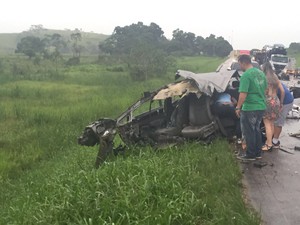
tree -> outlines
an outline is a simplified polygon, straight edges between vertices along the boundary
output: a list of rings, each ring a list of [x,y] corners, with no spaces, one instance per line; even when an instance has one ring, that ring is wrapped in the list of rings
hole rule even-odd
[[[196,54],[203,54],[204,45],[205,39],[201,36],[197,36],[195,40]]]
[[[173,31],[173,37],[167,51],[170,53],[182,55],[195,55],[197,51],[196,42],[195,43],[196,38],[195,34],[190,32],[185,32],[179,29],[177,29]]]
[[[203,49],[204,54],[208,56],[215,56],[216,54],[215,55],[216,40],[215,35],[211,34],[210,36],[205,38]]]
[[[294,54],[299,53],[300,53],[300,43],[292,42],[289,47],[289,52]]]
[[[227,41],[222,37],[220,37],[216,38],[216,36],[212,34],[209,37],[205,38],[204,42],[203,43],[203,53],[208,56],[214,56],[223,57],[228,56],[233,49],[229,42]]]
[[[70,35],[71,37],[72,42],[73,40],[72,50],[73,48],[73,57],[75,57],[80,58],[81,54],[82,47],[83,46],[79,45],[79,43],[82,39],[81,31],[80,30],[76,28],[74,32]]]
[[[55,33],[51,35],[46,35],[46,36],[42,41],[44,42],[45,46],[45,48],[43,52],[44,54],[44,58],[49,59],[54,61],[58,61],[56,60],[61,57],[61,53],[64,48],[66,47],[66,43],[61,35],[57,33]]]
[[[132,49],[139,45],[145,44],[157,47],[162,45],[167,40],[164,35],[164,33],[160,27],[156,23],[152,23],[148,26],[144,25],[141,21],[136,24],[131,24],[133,25],[123,27],[117,26],[114,30],[113,34],[109,38],[105,40],[105,42],[99,45],[100,50],[111,55],[115,55],[130,54]]]
[[[45,45],[45,44],[40,38],[33,36],[28,36],[23,38],[22,38],[20,42],[17,45],[17,47],[15,51],[17,53],[22,53],[29,57],[30,59],[38,54],[42,53],[44,49]]]
[[[45,59],[48,59],[54,62],[56,67],[56,73],[58,70],[58,64],[62,57],[61,53],[62,49],[66,47],[66,43],[61,35],[57,33],[55,33],[51,35],[46,35],[46,37],[42,40],[45,44],[45,49],[44,47],[43,55]]]
[[[218,37],[216,40],[215,47],[215,52],[216,56],[223,57],[228,56],[233,49],[229,42],[227,41],[222,37]]]
[[[173,37],[168,46],[165,50],[170,54],[190,56],[203,54],[209,56],[216,56],[223,57],[228,55],[232,49],[232,46],[222,37],[215,38],[217,37],[212,34],[208,37],[204,39],[202,36],[197,36],[193,33],[189,32],[185,32],[179,29],[173,30]]]

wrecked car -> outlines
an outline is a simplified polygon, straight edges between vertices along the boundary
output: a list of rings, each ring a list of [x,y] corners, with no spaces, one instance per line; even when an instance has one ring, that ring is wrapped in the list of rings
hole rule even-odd
[[[177,81],[151,92],[145,92],[141,98],[115,119],[107,118],[100,119],[88,125],[78,139],[79,144],[85,146],[94,146],[99,144],[99,149],[95,165],[97,169],[100,164],[104,162],[108,155],[113,152],[116,156],[119,152],[123,152],[125,148],[121,146],[114,148],[114,138],[118,134],[126,146],[137,145],[150,145],[156,147],[160,147],[165,145],[182,143],[187,140],[198,140],[209,142],[217,136],[221,136],[230,138],[237,135],[237,120],[231,115],[220,116],[219,112],[213,111],[213,106],[216,101],[216,96],[221,93],[227,93],[237,100],[239,95],[238,90],[240,77],[242,76],[241,71],[234,70],[228,71],[228,61],[218,67],[216,72],[197,74],[187,71],[180,70],[176,73]],[[293,93],[295,98],[299,98],[300,88],[297,80],[285,83]]]
[[[100,119],[90,124],[84,129],[83,133],[78,139],[78,144],[86,146],[94,146],[99,143],[99,150],[95,165],[97,168],[113,150],[113,142],[116,135],[119,135],[126,146],[137,145],[143,145],[160,146],[172,143],[180,143],[186,140],[195,140],[210,141],[217,136],[231,137],[236,135],[236,122],[233,118],[224,116],[220,117],[212,109],[214,102],[214,96],[219,93],[228,93],[236,99],[238,99],[238,90],[240,75],[238,71],[233,70],[231,71],[223,70],[219,68],[216,72],[197,74],[187,71],[180,70],[176,73],[177,81],[152,92],[145,92],[142,98],[132,105],[118,117],[114,119],[106,118]]]

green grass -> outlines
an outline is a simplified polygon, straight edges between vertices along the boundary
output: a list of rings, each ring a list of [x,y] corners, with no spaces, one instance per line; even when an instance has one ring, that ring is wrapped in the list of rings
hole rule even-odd
[[[18,80],[5,83],[0,88],[1,103],[0,104],[0,143],[2,146],[0,154],[4,156],[0,158],[0,176],[6,176],[11,173],[15,173],[30,166],[35,161],[47,157],[47,155],[76,144],[76,137],[88,123],[102,117],[116,117],[138,98],[140,97],[144,90],[150,89],[151,90],[160,87],[168,78],[152,80],[145,83],[140,83],[132,82],[127,73],[117,73],[107,72],[104,66],[98,65],[87,65],[65,69],[63,79],[58,81],[48,80],[44,81],[34,80]]]
[[[183,70],[191,71],[197,73],[212,72],[216,70],[219,65],[223,62],[224,62],[224,59],[220,58],[212,57],[206,57],[200,56],[198,57],[182,57],[177,60],[178,62],[178,67]]]
[[[176,148],[167,149],[156,152],[149,148],[137,149],[132,149],[130,156],[110,161],[98,170],[93,170],[91,166],[96,152],[92,150],[85,150],[77,147],[60,154],[56,158],[27,173],[19,179],[2,184],[0,189],[2,203],[0,207],[2,214],[0,218],[1,224],[140,224],[222,224],[227,225],[234,224],[243,225],[259,224],[258,218],[245,205],[242,199],[241,174],[228,144],[224,141],[220,141],[210,146],[202,146],[196,143],[187,144]]]
[[[167,76],[159,77],[143,82],[136,82],[131,80],[126,69],[122,72],[110,72],[111,65],[88,64],[89,58],[83,65],[71,67],[59,67],[57,72],[48,61],[38,67],[24,58],[2,59],[0,97],[0,224],[259,224],[258,218],[243,203],[241,192],[241,175],[227,142],[221,141],[211,146],[202,146],[196,143],[191,143],[171,149],[156,152],[149,148],[131,148],[125,157],[111,157],[105,165],[98,170],[93,169],[97,149],[78,146],[75,139],[88,123],[102,117],[116,117],[138,98],[146,90],[154,90],[172,81],[176,70],[188,65],[195,72],[206,72],[215,70],[222,59],[198,57],[178,59],[177,65],[172,68]],[[12,70],[15,62],[21,70]]]

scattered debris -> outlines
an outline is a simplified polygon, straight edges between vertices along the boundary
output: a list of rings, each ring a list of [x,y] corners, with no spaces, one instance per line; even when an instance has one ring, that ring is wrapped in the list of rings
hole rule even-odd
[[[279,150],[280,150],[286,153],[290,154],[294,154],[295,153],[289,150],[290,149],[283,147],[285,146],[280,146]]]
[[[253,166],[257,168],[262,168],[268,165],[268,163],[267,162],[257,161],[259,162],[255,162],[254,161]]]
[[[300,151],[300,147],[299,146],[295,146],[294,149],[294,150],[299,151]]]
[[[292,137],[300,138],[300,132],[296,133],[290,133],[289,136]]]

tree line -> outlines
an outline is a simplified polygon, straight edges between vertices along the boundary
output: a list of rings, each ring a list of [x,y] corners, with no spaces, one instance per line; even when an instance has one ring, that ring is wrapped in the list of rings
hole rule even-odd
[[[171,56],[195,56],[199,55],[223,57],[228,56],[233,49],[229,42],[222,37],[217,37],[213,34],[206,38],[201,36],[197,36],[193,33],[189,32],[185,32],[179,29],[173,30],[173,35],[171,40],[169,40],[165,37],[164,32],[159,25],[152,23],[148,26],[143,24],[141,21],[136,24],[132,24],[124,27],[117,26],[114,30],[112,35],[99,45],[100,52],[103,54],[107,54],[113,56],[123,56],[124,61],[127,63],[130,74],[135,80],[144,80],[150,77],[164,75],[167,71],[169,66],[173,64]]]
[[[169,54],[179,56],[191,56],[200,55],[224,57],[229,55],[229,54],[233,49],[230,43],[222,37],[217,37],[212,34],[208,37],[197,36],[193,33],[189,32],[185,32],[179,29],[173,31],[172,39],[170,41],[165,37],[164,32],[156,23],[152,23],[148,26],[143,24],[141,21],[136,24],[122,27],[117,26],[114,30],[113,34],[101,44],[99,46],[100,50],[109,54],[129,54],[131,50],[141,45],[145,45],[160,49]]]
[[[22,38],[16,47],[15,53],[21,53],[29,57],[30,60],[34,58],[37,63],[41,58],[49,60],[56,62],[62,59],[62,54],[67,53],[71,50],[73,54],[73,57],[69,59],[67,63],[76,64],[80,63],[80,59],[82,48],[80,42],[82,39],[81,31],[79,29],[75,29],[70,35],[70,40],[66,41],[63,36],[57,33],[49,34],[46,35],[42,38],[33,35],[29,35]],[[38,28],[41,29],[43,28]]]
[[[127,64],[129,72],[132,78],[136,80],[144,80],[156,76],[160,76],[166,74],[169,67],[173,65],[174,60],[171,56],[195,56],[199,55],[223,57],[228,56],[233,49],[229,42],[222,37],[217,37],[212,34],[208,37],[197,36],[193,33],[189,32],[185,32],[179,29],[173,31],[172,39],[168,40],[160,26],[154,23],[147,25],[140,22],[123,27],[117,26],[114,30],[112,35],[103,42],[99,44],[99,55],[117,57]],[[30,35],[21,39],[16,48],[16,53],[22,53],[38,62],[40,58],[47,59],[57,62],[62,59],[62,54],[67,51],[71,44],[71,48],[74,56],[68,60],[67,64],[74,65],[80,63],[80,56],[82,49],[80,42],[82,38],[80,30],[76,29],[70,36],[70,41],[66,42],[60,34],[55,33],[51,35],[47,35],[43,38]],[[42,29],[43,27],[38,26],[31,28],[37,30]]]

